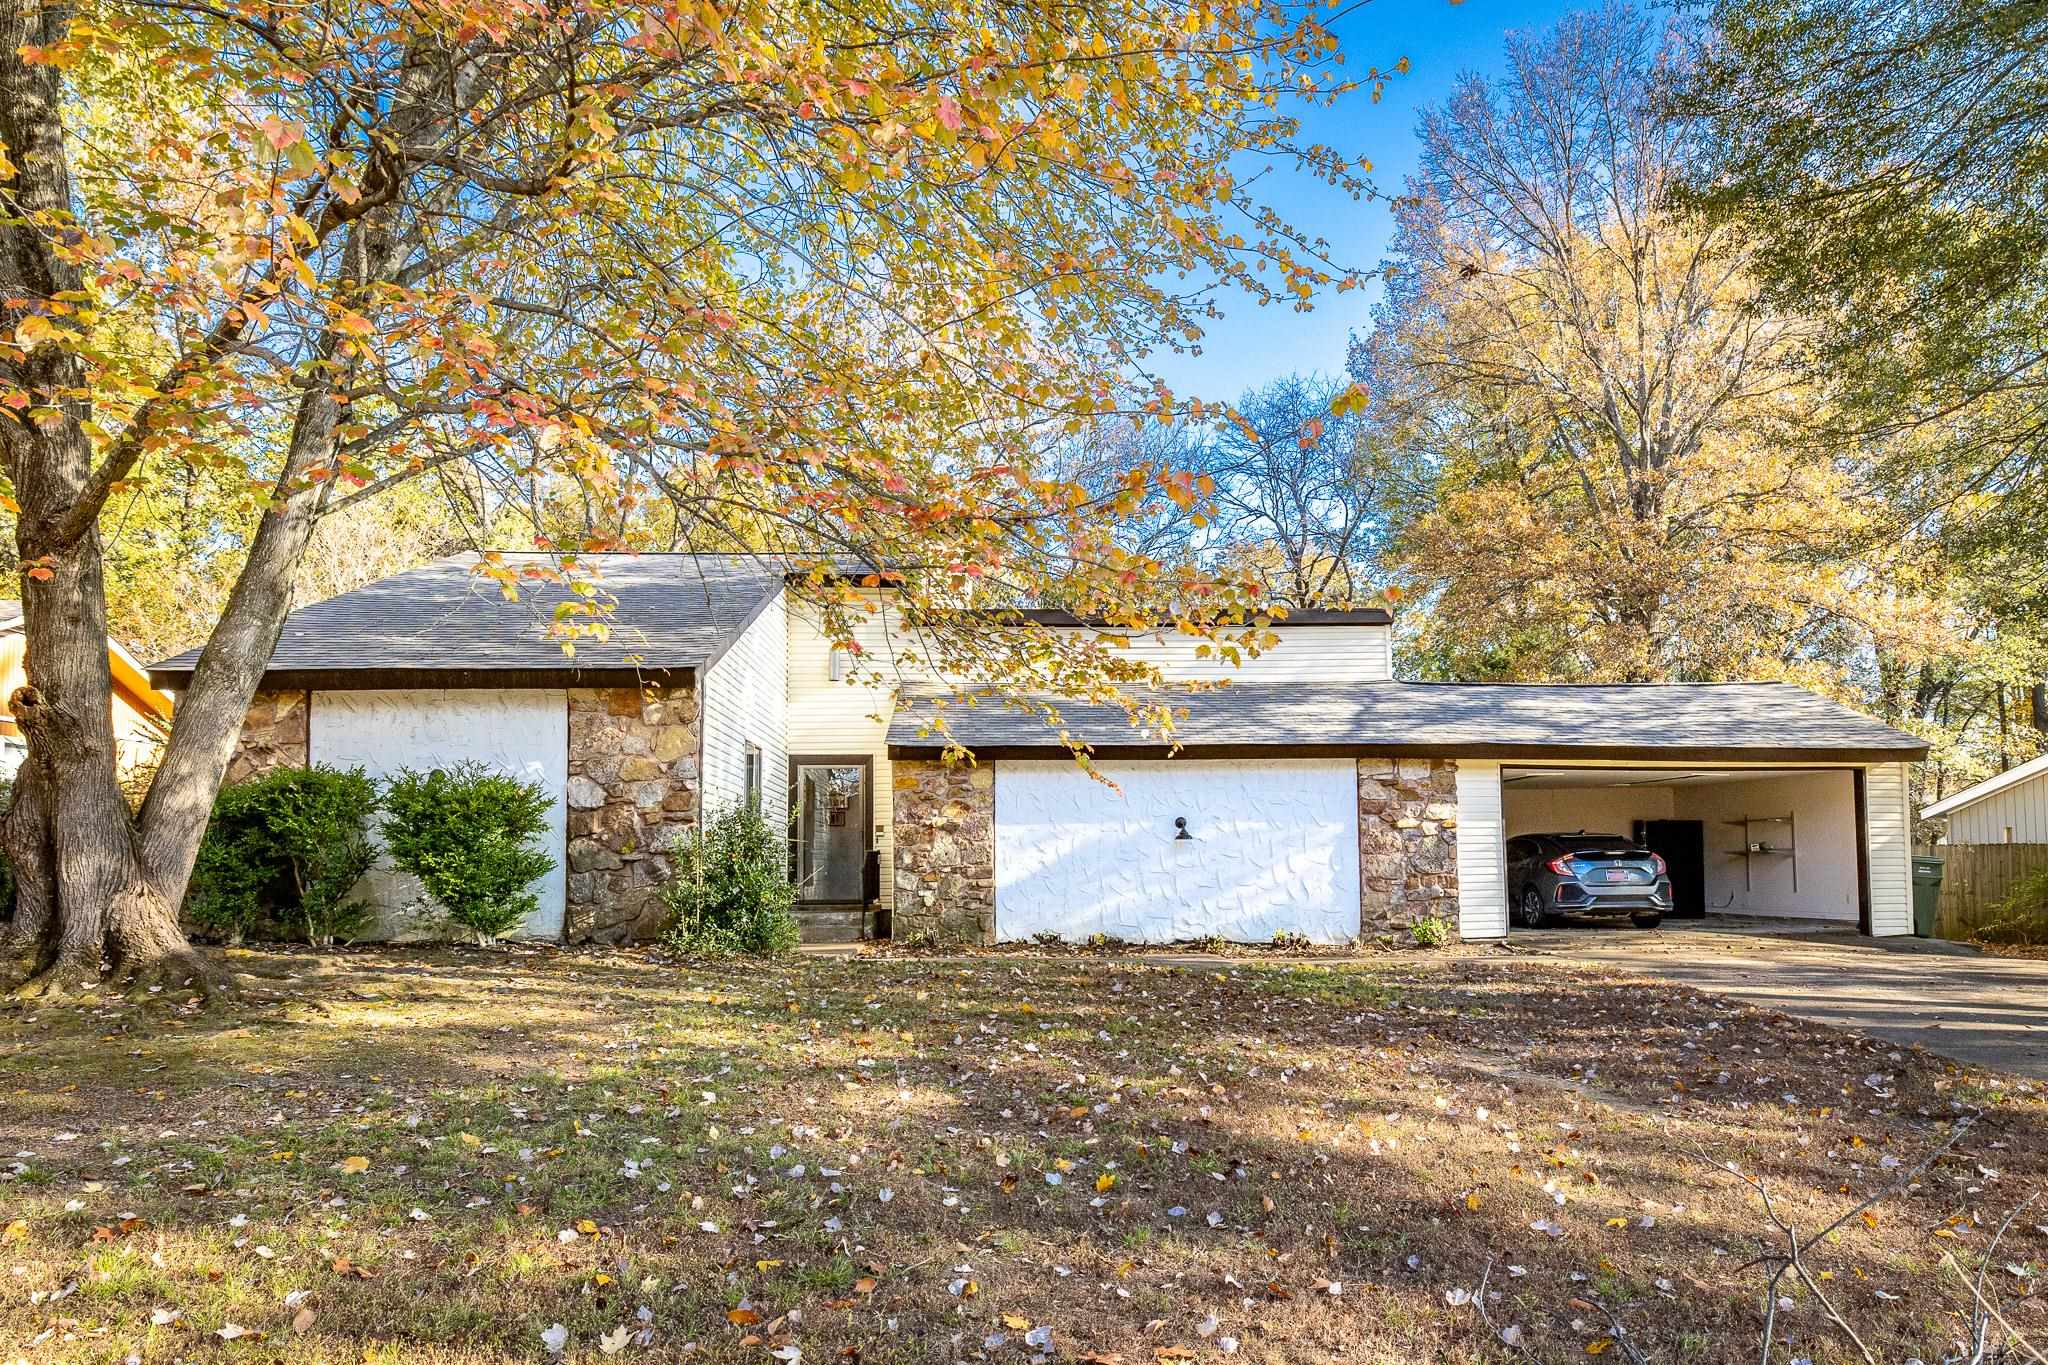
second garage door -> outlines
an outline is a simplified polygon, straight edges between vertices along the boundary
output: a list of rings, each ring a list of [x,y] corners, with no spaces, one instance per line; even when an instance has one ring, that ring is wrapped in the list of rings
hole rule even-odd
[[[1359,922],[1356,768],[1351,760],[1106,762],[1098,767],[1113,787],[1063,760],[998,762],[995,774],[996,931],[999,938],[1015,941],[1048,931],[1077,942],[1097,933],[1134,942],[1177,942],[1216,936],[1235,941],[1264,942],[1285,931],[1325,944],[1356,938]]]
[[[516,936],[559,940],[564,927],[564,870],[567,727],[565,694],[560,690],[433,691],[339,691],[314,693],[309,737],[312,761],[364,768],[373,778],[390,778],[403,769],[427,770],[470,760],[540,785],[550,798],[549,827],[536,843],[556,864],[531,886],[539,903]],[[419,883],[380,858],[357,891],[376,911],[376,929],[366,937],[386,939],[444,935],[447,930],[430,919]]]

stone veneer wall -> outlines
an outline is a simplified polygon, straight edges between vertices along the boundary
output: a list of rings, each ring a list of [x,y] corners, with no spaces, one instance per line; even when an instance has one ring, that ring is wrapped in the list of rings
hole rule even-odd
[[[1456,762],[1451,760],[1365,758],[1358,761],[1360,888],[1360,936],[1364,938],[1406,927],[1421,918],[1436,914],[1456,924],[1458,911]]]
[[[620,942],[657,935],[666,919],[658,891],[672,870],[668,852],[681,835],[696,826],[699,808],[699,736],[697,699],[690,684],[667,688],[571,689],[568,694],[567,871],[565,938],[570,942]]]
[[[229,783],[242,783],[283,767],[306,767],[310,762],[310,694],[302,690],[260,691],[253,697],[224,779]]]
[[[900,761],[893,765],[895,889],[891,936],[899,941],[929,934],[941,939],[991,942],[995,933],[994,876],[994,768],[925,761]]]

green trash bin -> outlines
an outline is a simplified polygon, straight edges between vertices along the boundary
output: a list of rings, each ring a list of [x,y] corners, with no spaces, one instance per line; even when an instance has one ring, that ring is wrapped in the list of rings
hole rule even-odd
[[[1926,938],[1933,936],[1945,861],[1941,858],[1916,856],[1912,860],[1912,882],[1915,936]]]

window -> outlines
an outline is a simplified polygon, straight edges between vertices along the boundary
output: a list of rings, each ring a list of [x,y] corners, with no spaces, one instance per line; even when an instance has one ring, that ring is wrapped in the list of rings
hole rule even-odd
[[[744,804],[747,809],[758,812],[761,808],[763,781],[763,753],[759,746],[749,742],[744,745]]]

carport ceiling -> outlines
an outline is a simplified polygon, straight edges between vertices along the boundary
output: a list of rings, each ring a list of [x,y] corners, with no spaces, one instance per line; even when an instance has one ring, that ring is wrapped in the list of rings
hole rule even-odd
[[[1506,768],[1503,772],[1503,786],[1510,790],[1566,788],[1657,787],[1697,786],[1711,783],[1745,781],[1794,775],[1815,769],[1787,768],[1764,769],[1660,768],[1558,768],[1550,769]]]

